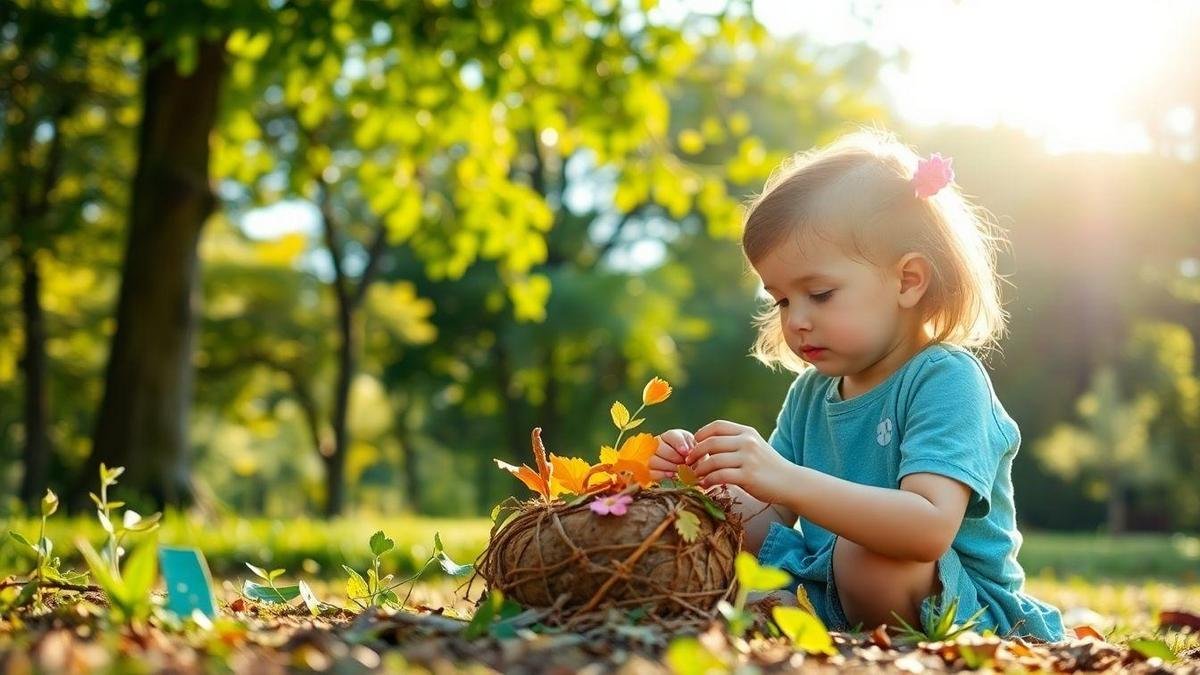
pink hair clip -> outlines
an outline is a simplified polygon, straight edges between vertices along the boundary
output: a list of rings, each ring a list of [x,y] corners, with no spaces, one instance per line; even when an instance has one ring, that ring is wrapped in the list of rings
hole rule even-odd
[[[915,195],[922,198],[934,195],[954,179],[954,172],[951,165],[953,160],[938,153],[932,153],[928,159],[920,159],[916,170],[910,182],[914,189]]]

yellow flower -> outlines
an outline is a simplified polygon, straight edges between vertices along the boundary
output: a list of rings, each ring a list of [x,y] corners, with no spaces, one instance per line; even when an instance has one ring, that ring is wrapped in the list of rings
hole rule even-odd
[[[645,387],[643,393],[643,405],[652,405],[660,403],[668,399],[672,392],[672,388],[668,382],[658,377],[654,377]]]

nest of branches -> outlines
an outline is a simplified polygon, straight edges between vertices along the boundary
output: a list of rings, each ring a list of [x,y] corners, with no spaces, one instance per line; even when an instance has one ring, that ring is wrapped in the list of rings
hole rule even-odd
[[[494,588],[527,607],[556,608],[560,620],[607,608],[641,609],[653,617],[711,618],[719,601],[730,597],[734,589],[735,575],[734,560],[742,544],[743,526],[732,506],[733,499],[722,486],[705,493],[693,485],[637,489],[621,517],[599,515],[582,498],[569,501],[530,500],[521,504],[515,513],[499,524],[475,569]]]

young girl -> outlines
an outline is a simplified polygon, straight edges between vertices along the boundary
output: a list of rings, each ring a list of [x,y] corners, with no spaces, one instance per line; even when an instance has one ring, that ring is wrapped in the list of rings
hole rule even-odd
[[[987,219],[955,189],[950,161],[936,154],[923,160],[888,133],[871,130],[855,132],[824,148],[805,153],[775,172],[748,210],[742,242],[745,254],[773,302],[759,320],[760,333],[752,354],[769,366],[781,365],[797,373],[767,442],[753,428],[719,419],[692,433],[677,429],[662,434],[651,468],[662,478],[686,461],[706,485],[728,484],[748,519],[745,544],[765,564],[787,570],[803,587],[822,620],[832,629],[895,623],[894,612],[913,625],[957,600],[960,623],[982,609],[978,629],[1059,641],[1064,635],[1059,611],[1023,593],[1024,573],[1015,556],[1023,540],[1015,519],[1011,466],[1021,440],[1018,428],[997,399],[982,363],[968,348],[988,348],[1004,329],[993,253],[999,241]]]

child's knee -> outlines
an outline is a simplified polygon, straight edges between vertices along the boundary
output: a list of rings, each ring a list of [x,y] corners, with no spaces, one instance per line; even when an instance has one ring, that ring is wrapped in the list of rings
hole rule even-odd
[[[869,625],[894,622],[893,611],[910,622],[914,620],[921,600],[936,590],[936,563],[898,560],[875,553],[853,542],[839,538],[835,545],[833,565],[835,581],[844,612],[852,623],[860,621]]]

